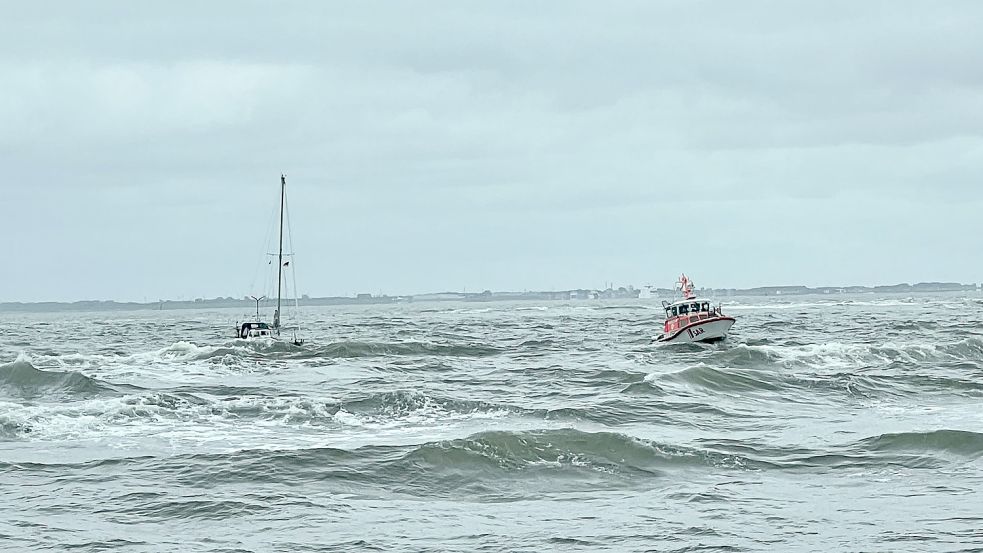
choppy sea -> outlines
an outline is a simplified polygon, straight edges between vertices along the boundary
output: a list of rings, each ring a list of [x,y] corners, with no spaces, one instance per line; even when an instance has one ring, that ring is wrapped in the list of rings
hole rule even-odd
[[[309,343],[301,347],[231,340],[237,310],[100,313],[0,313],[0,550],[98,552],[405,551],[983,551],[983,295],[815,296],[723,299],[723,311],[738,318],[729,339],[715,345],[651,345],[663,319],[657,300],[493,303],[445,303],[302,308],[299,315]]]

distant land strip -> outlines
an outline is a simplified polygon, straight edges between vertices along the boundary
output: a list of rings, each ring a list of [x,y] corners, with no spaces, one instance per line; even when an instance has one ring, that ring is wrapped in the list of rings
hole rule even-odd
[[[321,297],[303,296],[297,300],[300,306],[311,306],[453,301],[478,302],[535,300],[539,301],[655,298],[672,299],[679,293],[671,289],[647,287],[643,289],[628,286],[603,290],[591,289],[575,289],[558,291],[495,292],[488,290],[481,292],[444,292],[396,296],[388,295],[358,294],[353,296]],[[0,302],[0,311],[7,312],[169,310],[211,308],[250,308],[256,305],[250,298],[218,297],[213,299],[199,298],[192,300],[160,300],[153,302],[119,302],[111,300],[87,300],[72,302]],[[728,288],[700,288],[699,295],[711,297],[752,296],[778,296],[882,293],[915,293],[981,291],[981,283],[966,284],[947,282],[926,282],[926,283],[873,286],[834,286],[813,288],[804,286],[773,286],[742,289]]]

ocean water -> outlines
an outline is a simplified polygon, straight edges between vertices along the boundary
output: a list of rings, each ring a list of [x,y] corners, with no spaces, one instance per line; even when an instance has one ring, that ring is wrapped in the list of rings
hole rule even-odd
[[[930,296],[803,296],[791,298],[724,298],[724,310],[738,319],[729,340],[712,345],[650,345],[662,322],[657,300],[558,302],[409,304],[301,309],[308,346],[240,342],[228,338],[237,310],[0,314],[0,548],[4,551],[835,551],[983,551],[983,295]]]

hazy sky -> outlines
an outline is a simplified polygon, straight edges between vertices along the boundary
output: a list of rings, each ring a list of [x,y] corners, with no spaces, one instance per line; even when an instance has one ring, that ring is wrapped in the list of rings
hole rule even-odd
[[[313,295],[451,290],[599,287],[605,282],[668,285],[684,270],[701,286],[811,285],[983,280],[983,2],[704,2],[682,0],[626,2],[5,2],[0,27],[0,201],[2,209],[0,300],[146,299],[250,294],[283,171],[288,180],[299,289]]]

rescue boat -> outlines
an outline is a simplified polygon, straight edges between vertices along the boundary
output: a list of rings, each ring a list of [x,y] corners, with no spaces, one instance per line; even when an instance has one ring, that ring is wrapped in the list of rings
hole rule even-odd
[[[666,316],[662,333],[653,339],[657,342],[683,343],[688,342],[714,342],[723,340],[734,323],[735,319],[722,313],[719,305],[713,305],[710,301],[697,298],[693,291],[693,282],[683,273],[677,284],[677,288],[681,291],[683,298],[674,302],[662,301]]]

